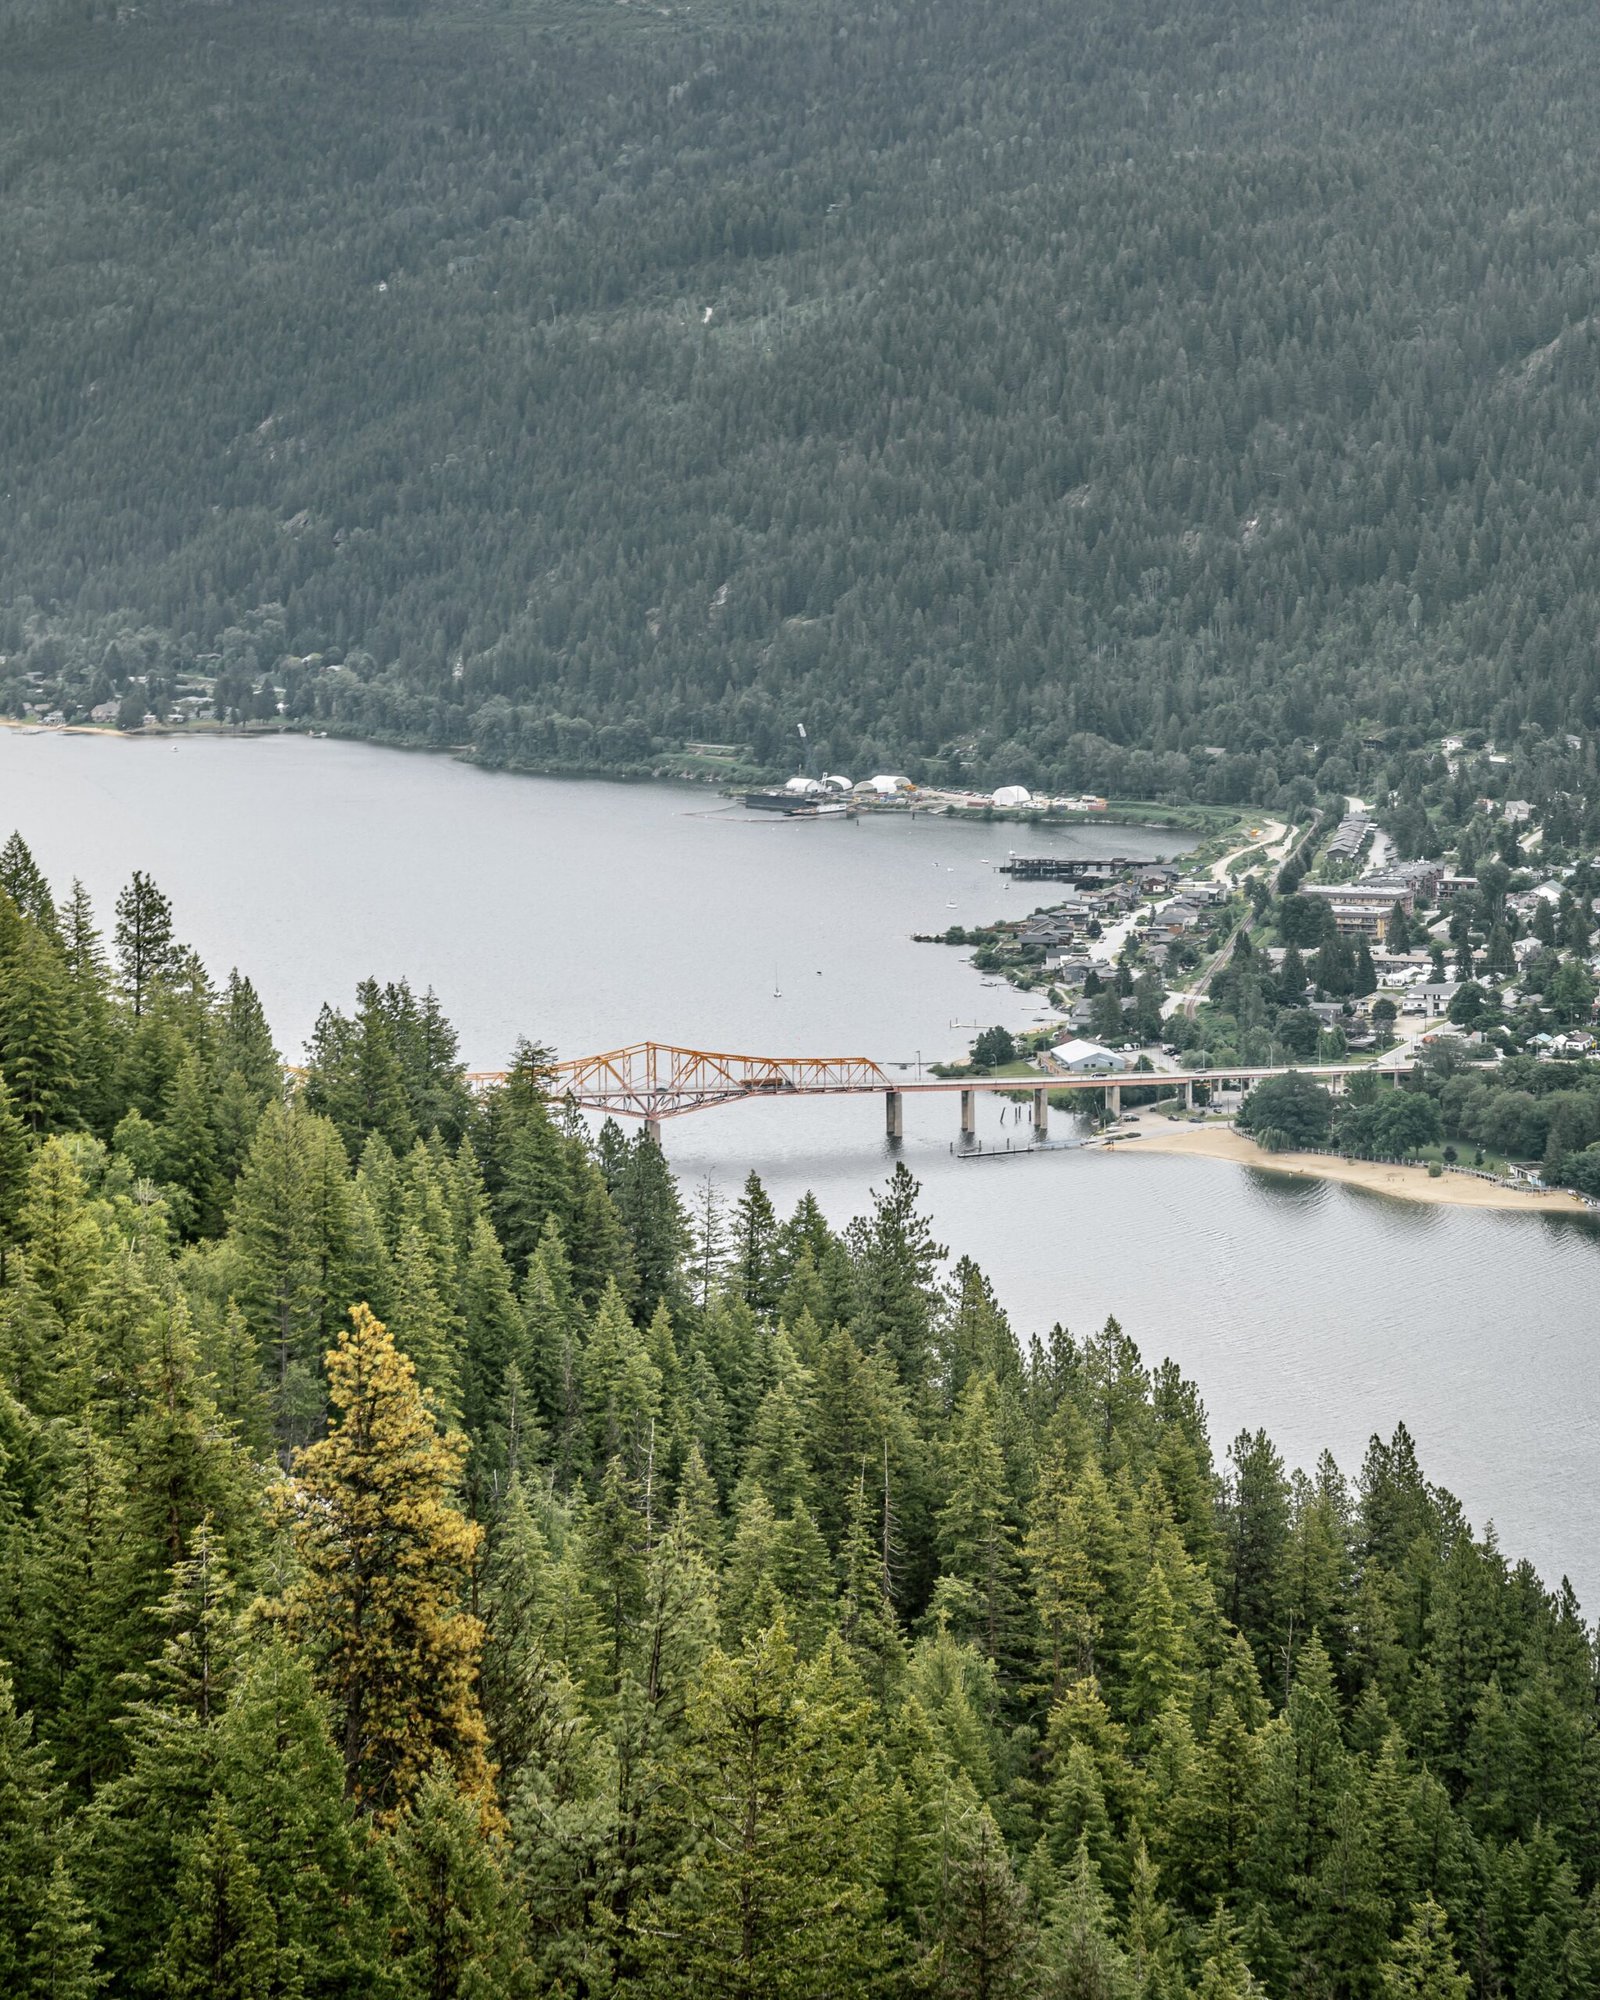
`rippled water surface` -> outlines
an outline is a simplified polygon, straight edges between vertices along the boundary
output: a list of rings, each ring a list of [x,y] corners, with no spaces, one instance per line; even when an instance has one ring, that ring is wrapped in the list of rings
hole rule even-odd
[[[343,999],[366,970],[436,986],[474,1066],[496,1066],[521,1032],[575,1055],[645,1037],[757,1054],[864,1054],[910,1064],[965,1047],[974,1021],[1026,1022],[1029,1010],[1009,989],[985,988],[957,951],[911,944],[911,934],[1031,908],[1046,891],[1011,887],[993,869],[1009,848],[1170,854],[1177,837],[1105,827],[1048,836],[1033,829],[882,820],[801,824],[751,819],[694,790],[566,783],[482,774],[449,762],[324,741],[119,741],[0,732],[0,831],[18,824],[56,883],[81,874],[105,912],[132,867],[148,868],[174,899],[181,931],[219,971],[237,962],[257,980],[286,1053],[300,1045],[323,998]],[[1199,1159],[1054,1151],[1011,1160],[957,1160],[953,1099],[908,1099],[903,1155],[920,1178],[941,1240],[984,1265],[1021,1332],[1062,1320],[1080,1332],[1114,1312],[1152,1360],[1169,1353],[1201,1384],[1219,1451],[1241,1426],[1265,1424],[1290,1462],[1309,1464],[1325,1444],[1353,1471],[1370,1433],[1410,1425],[1428,1471],[1550,1577],[1567,1572],[1591,1608],[1600,1597],[1599,1239],[1585,1222],[1427,1207]],[[710,1175],[730,1193],[754,1165],[782,1205],[810,1185],[836,1221],[862,1208],[889,1165],[879,1102],[803,1100],[729,1108],[667,1125],[666,1149],[687,1185]],[[1000,1107],[981,1100],[982,1137],[1004,1143]]]

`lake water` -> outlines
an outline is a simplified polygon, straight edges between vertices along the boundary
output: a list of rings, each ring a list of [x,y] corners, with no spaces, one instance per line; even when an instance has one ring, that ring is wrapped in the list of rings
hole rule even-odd
[[[995,873],[1008,848],[1170,855],[1178,837],[1111,826],[1066,832],[901,819],[798,823],[750,816],[699,790],[529,780],[330,740],[123,740],[0,732],[0,835],[16,824],[59,889],[81,875],[105,917],[132,868],[146,868],[174,900],[180,932],[220,974],[235,962],[257,982],[285,1053],[298,1050],[324,997],[344,1004],[365,972],[436,987],[474,1067],[499,1067],[519,1033],[573,1056],[647,1038],[763,1055],[854,1055],[907,1064],[965,1050],[975,1021],[1026,1025],[1031,1008],[1007,988],[986,987],[957,950],[912,944],[910,934],[1032,909],[1049,891]],[[1584,1221],[1431,1208],[1201,1160],[1061,1150],[1006,1161],[955,1157],[955,1100],[907,1098],[902,1155],[921,1180],[940,1240],[984,1266],[1022,1334],[1059,1319],[1081,1333],[1114,1312],[1153,1362],[1170,1353],[1201,1386],[1219,1455],[1240,1427],[1265,1425],[1290,1463],[1310,1465],[1325,1445],[1353,1472],[1371,1433],[1409,1424],[1428,1472],[1552,1579],[1567,1572],[1590,1608],[1600,1599],[1600,1400],[1593,1357],[1600,1326],[1600,1236]],[[664,1145],[688,1192],[708,1174],[730,1196],[754,1165],[782,1208],[809,1185],[836,1222],[862,1209],[891,1164],[877,1099],[739,1105],[666,1124]],[[1001,1137],[999,1103],[980,1099],[980,1137]]]

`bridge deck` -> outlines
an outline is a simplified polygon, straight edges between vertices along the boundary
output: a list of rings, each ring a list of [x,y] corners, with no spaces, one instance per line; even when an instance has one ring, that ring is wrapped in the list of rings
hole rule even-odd
[[[1286,1066],[1235,1066],[1212,1070],[1142,1071],[1129,1069],[1003,1077],[909,1078],[865,1057],[760,1057],[643,1043],[554,1065],[550,1074],[550,1096],[571,1100],[582,1108],[657,1121],[720,1105],[753,1099],[840,1095],[901,1097],[911,1095],[987,1092],[1013,1095],[1171,1086],[1250,1084],[1293,1071],[1319,1081],[1338,1081],[1362,1074],[1396,1078],[1414,1067],[1409,1056],[1371,1064],[1321,1064]],[[469,1080],[480,1088],[504,1080],[504,1072],[477,1072]]]

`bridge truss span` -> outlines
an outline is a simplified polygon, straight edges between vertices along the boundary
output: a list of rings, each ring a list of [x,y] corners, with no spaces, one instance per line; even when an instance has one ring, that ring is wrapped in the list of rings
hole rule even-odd
[[[549,1086],[552,1097],[569,1099],[586,1110],[641,1118],[651,1123],[714,1105],[771,1096],[876,1093],[895,1087],[880,1065],[865,1057],[761,1057],[645,1042],[553,1065]]]
[[[1192,1110],[1196,1085],[1246,1092],[1256,1083],[1292,1072],[1296,1066],[1239,1066],[1189,1071],[1118,1069],[945,1077],[904,1076],[910,1064],[895,1064],[899,1076],[867,1057],[769,1057],[702,1050],[644,1041],[606,1052],[555,1063],[541,1074],[548,1097],[596,1114],[640,1119],[654,1133],[667,1118],[744,1100],[833,1095],[882,1095],[886,1101],[886,1132],[892,1144],[902,1139],[904,1098],[931,1093],[960,1093],[963,1142],[975,1132],[977,1097],[984,1093],[1031,1100],[1036,1139],[1046,1135],[1051,1097],[1087,1093],[1102,1095],[1108,1113],[1120,1114],[1123,1088],[1175,1092]],[[1360,1075],[1396,1083],[1416,1065],[1409,1049],[1394,1052],[1376,1064],[1340,1063],[1299,1065],[1299,1073],[1340,1093]],[[475,1088],[489,1089],[505,1081],[505,1072],[473,1072],[467,1079]]]

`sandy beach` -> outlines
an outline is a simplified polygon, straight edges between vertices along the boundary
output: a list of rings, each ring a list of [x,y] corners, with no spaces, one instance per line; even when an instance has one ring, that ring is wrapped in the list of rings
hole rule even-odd
[[[1566,1191],[1541,1192],[1506,1188],[1456,1172],[1432,1178],[1425,1167],[1345,1160],[1313,1153],[1268,1153],[1249,1138],[1223,1124],[1196,1124],[1143,1112],[1137,1126],[1122,1127],[1107,1149],[1180,1154],[1225,1160],[1290,1175],[1337,1181],[1378,1193],[1426,1203],[1530,1212],[1592,1213],[1576,1195]]]

